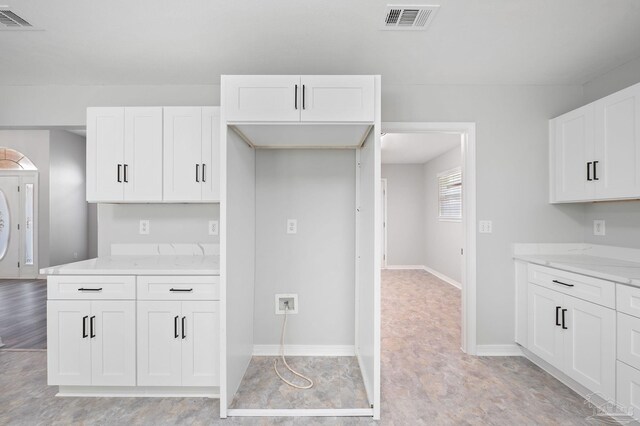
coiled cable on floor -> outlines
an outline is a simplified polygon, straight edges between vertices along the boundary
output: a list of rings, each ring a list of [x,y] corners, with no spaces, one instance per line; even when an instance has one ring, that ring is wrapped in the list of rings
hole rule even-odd
[[[278,372],[277,365],[278,360],[277,357],[274,361],[274,369],[278,377],[284,382],[290,386],[299,389],[309,389],[314,386],[314,382],[309,378],[297,372],[290,367],[287,362],[285,358],[284,351],[284,345],[286,329],[287,319],[287,313],[289,309],[288,304],[289,303],[285,303],[284,316],[283,324],[281,334],[280,355],[285,366],[290,372],[306,381],[310,382],[308,385],[304,386],[297,385],[287,380]]]

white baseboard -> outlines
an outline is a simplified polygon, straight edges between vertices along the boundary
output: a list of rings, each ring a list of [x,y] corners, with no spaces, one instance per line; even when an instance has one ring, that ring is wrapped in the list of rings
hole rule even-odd
[[[355,356],[355,349],[353,345],[285,345],[285,356]],[[253,352],[253,356],[276,356],[280,355],[280,345],[254,345]]]
[[[396,270],[424,270],[426,266],[422,265],[388,265],[381,269]]]
[[[346,409],[341,409],[228,409],[227,414],[231,417],[237,416],[238,417],[373,417],[373,409],[368,408],[352,409]]]
[[[523,356],[522,350],[520,346],[516,344],[505,344],[503,345],[477,345],[476,350],[476,356]]]
[[[462,285],[457,281],[451,278],[446,275],[439,272],[429,267],[425,266],[422,268],[427,272],[446,282],[459,289],[461,289]]]

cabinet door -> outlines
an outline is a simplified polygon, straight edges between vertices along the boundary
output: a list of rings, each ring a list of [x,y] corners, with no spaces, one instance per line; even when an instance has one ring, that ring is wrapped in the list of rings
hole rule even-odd
[[[202,187],[201,183],[202,173],[202,107],[171,107],[164,109],[164,179],[163,200],[168,201],[200,201],[202,197]]]
[[[220,107],[203,107],[202,113],[202,201],[220,201]]]
[[[247,75],[245,76],[223,76],[224,104],[226,120],[230,122],[253,121],[284,122],[295,122],[300,120],[301,96],[300,75]]]
[[[136,107],[134,108],[125,108],[125,132],[124,145],[125,149],[123,167],[124,197],[125,201],[162,201],[162,178],[163,148],[162,135],[163,131],[162,124],[162,107]]]
[[[588,105],[554,119],[552,124],[554,135],[553,149],[555,166],[555,201],[577,201],[594,199],[595,187],[593,179],[592,163],[595,157],[594,148],[594,112],[593,105]]]
[[[181,386],[181,309],[181,302],[169,301],[146,301],[137,303],[138,357],[137,370],[137,385],[142,386]]]
[[[562,369],[563,353],[563,342],[562,327],[557,324],[561,324],[562,294],[534,284],[529,283],[528,292],[528,349],[541,358],[557,368]]]
[[[90,301],[47,301],[47,341],[48,385],[91,385],[91,352],[89,332]]]
[[[220,361],[219,356],[220,347],[219,342],[219,301],[183,301],[182,306],[182,314],[185,319],[185,327],[181,334],[184,336],[182,350],[182,385],[187,386],[219,386]]]
[[[640,371],[625,364],[625,363],[618,361],[617,366],[616,402],[619,408],[637,420],[640,420]]]
[[[135,366],[136,362],[135,301],[91,301],[90,331],[91,351],[91,384],[95,386],[135,386],[136,382]]]
[[[373,76],[346,75],[342,76],[336,75],[332,76],[301,76],[302,92],[302,100],[301,121],[322,122],[374,122],[374,101],[375,85]]]
[[[595,132],[596,148],[595,159],[598,160],[597,166],[596,199],[607,199],[637,197],[640,193],[640,85],[636,85],[599,100],[595,102]]]
[[[613,400],[615,396],[616,330],[615,311],[611,309],[565,295],[563,306],[567,311],[564,334],[564,373],[593,392],[597,392],[607,399]]]
[[[124,108],[120,107],[87,108],[87,201],[122,201],[124,197],[123,175],[124,153]]]

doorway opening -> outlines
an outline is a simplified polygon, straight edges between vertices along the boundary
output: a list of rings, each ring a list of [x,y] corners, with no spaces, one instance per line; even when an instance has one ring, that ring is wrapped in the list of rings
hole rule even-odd
[[[401,123],[387,122],[382,124],[382,178],[387,180],[381,182],[381,266],[388,269],[422,269],[461,289],[460,348],[467,354],[476,355],[476,244],[475,123]],[[431,236],[434,241],[429,241],[431,256],[427,257],[426,249],[427,241]],[[412,174],[416,184],[412,185],[405,179]],[[448,230],[447,239],[443,240],[442,229]],[[399,164],[409,167],[390,167]]]

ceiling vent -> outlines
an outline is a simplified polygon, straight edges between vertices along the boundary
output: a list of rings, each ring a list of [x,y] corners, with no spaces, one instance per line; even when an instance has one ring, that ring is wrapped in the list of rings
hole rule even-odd
[[[425,30],[434,18],[440,6],[436,5],[412,5],[408,6],[394,5],[387,5],[384,19],[382,26],[382,30]]]
[[[32,24],[26,20],[6,6],[0,6],[0,31],[13,30],[35,30]]]

